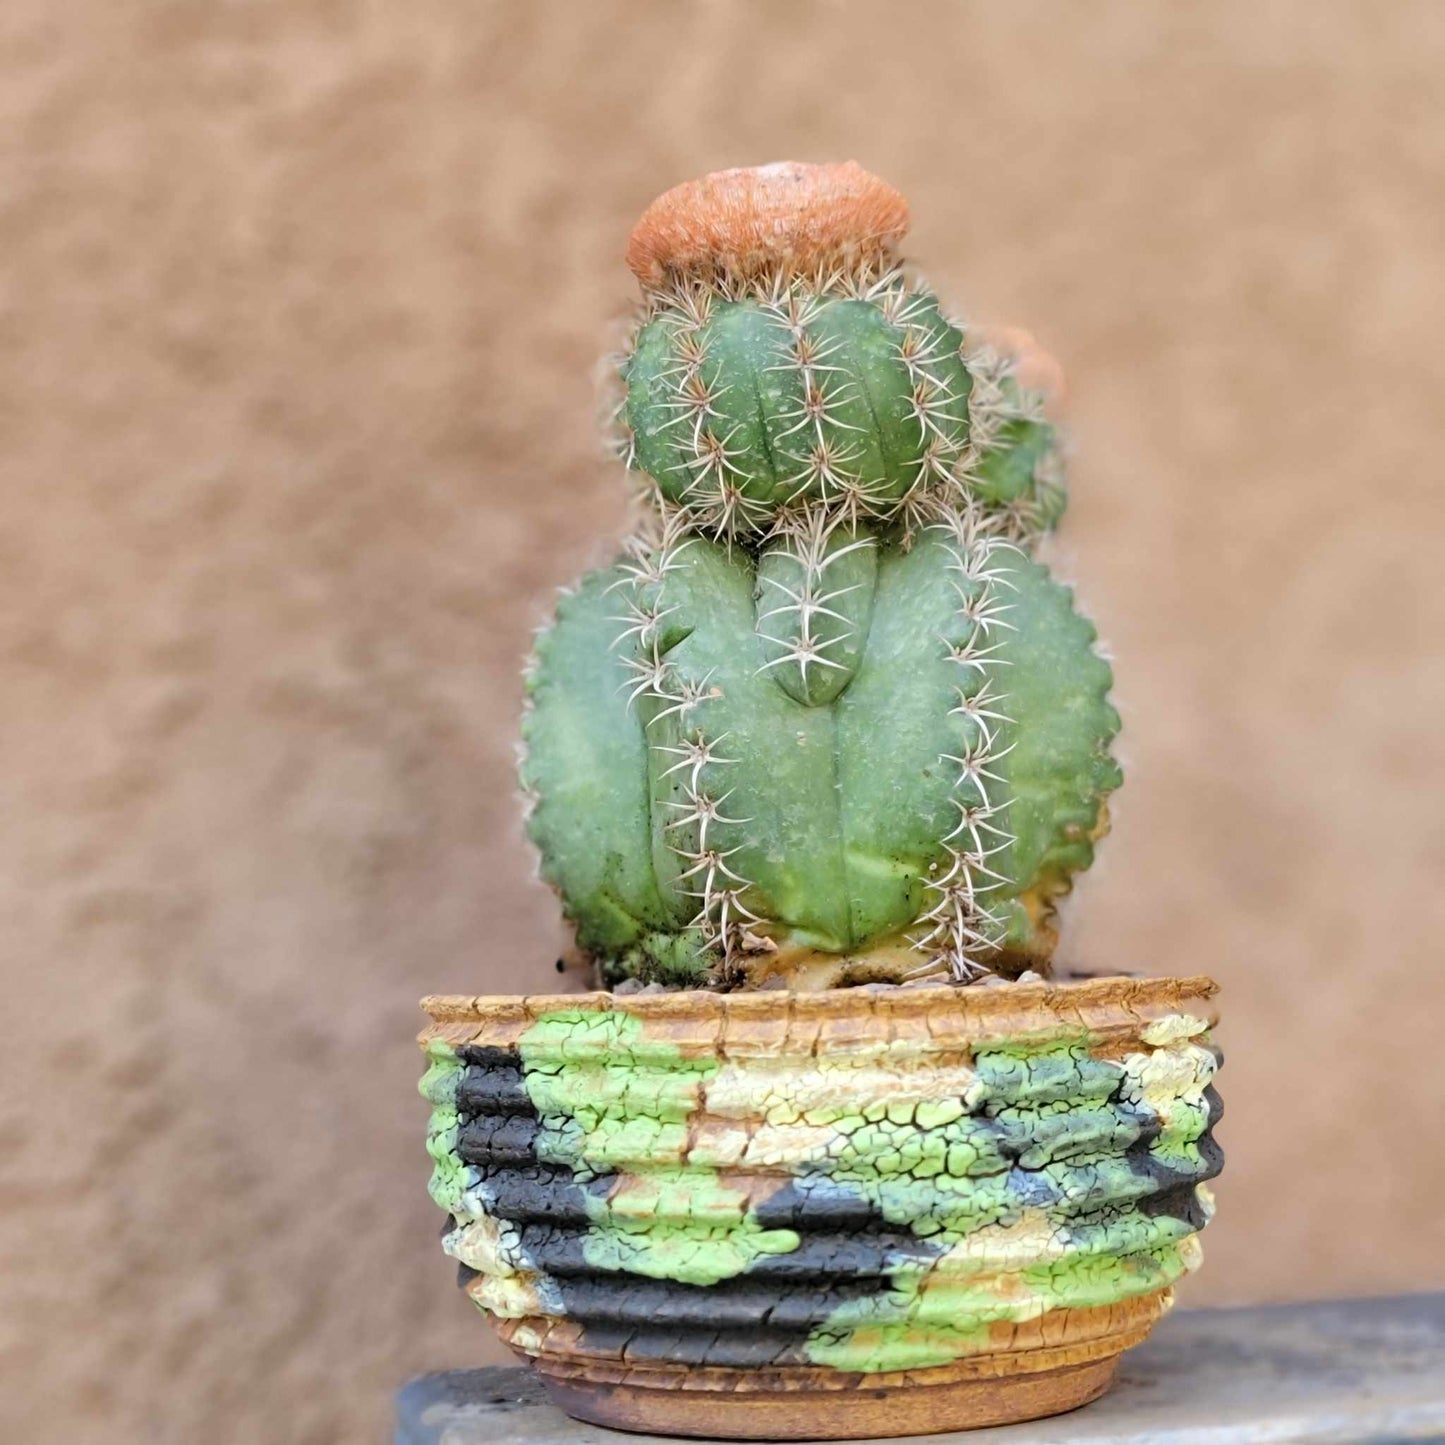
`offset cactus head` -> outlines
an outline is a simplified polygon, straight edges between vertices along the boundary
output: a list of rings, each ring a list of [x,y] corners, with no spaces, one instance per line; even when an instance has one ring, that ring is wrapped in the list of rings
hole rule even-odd
[[[622,369],[630,458],[649,477],[650,520],[616,566],[585,578],[541,639],[530,683],[523,782],[535,802],[529,824],[543,867],[603,972],[689,983],[758,984],[777,977],[794,987],[1048,967],[1055,901],[1090,859],[1118,773],[1107,748],[1118,726],[1093,630],[1029,551],[1063,509],[1054,436],[1032,383],[1050,378],[1016,341],[1017,369],[989,339],[943,317],[935,298],[904,277],[893,250],[908,224],[903,198],[853,164],[725,172],[671,191],[651,207],[633,235],[628,259],[645,288],[644,310]]]
[[[1054,525],[1064,498],[1053,435],[1033,394],[941,312],[936,297],[904,275],[895,250],[908,226],[908,207],[899,192],[850,163],[831,166],[781,165],[719,173],[669,191],[649,208],[633,233],[627,259],[645,289],[644,311],[621,366],[626,397],[618,411],[624,452],[667,504],[688,509],[696,526],[723,538],[763,536],[801,509],[826,505],[859,520],[921,524],[972,499],[1010,509],[1013,530],[1025,537]]]

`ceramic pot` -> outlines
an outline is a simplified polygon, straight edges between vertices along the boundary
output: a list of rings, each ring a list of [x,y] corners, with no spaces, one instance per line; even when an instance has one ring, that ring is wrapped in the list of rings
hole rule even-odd
[[[556,1402],[574,1417],[631,1430],[743,1439],[858,1438],[933,1432],[1027,1419],[1075,1408],[1106,1390],[1121,1352],[1143,1339],[1199,1256],[1198,1232],[1212,1212],[1207,1180],[1219,1172],[1211,980],[1112,978],[1054,985],[631,996],[604,994],[425,1000],[434,1198],[451,1216],[443,1248],[460,1263],[463,1286],[514,1350],[534,1363]]]

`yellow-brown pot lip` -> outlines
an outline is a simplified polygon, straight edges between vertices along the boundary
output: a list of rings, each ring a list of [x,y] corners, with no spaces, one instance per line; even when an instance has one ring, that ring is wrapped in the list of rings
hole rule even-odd
[[[1220,986],[1205,974],[1182,977],[1107,977],[1078,980],[1013,983],[993,988],[922,987],[886,990],[844,989],[802,993],[782,990],[724,992],[681,990],[673,993],[620,995],[605,991],[494,996],[430,995],[419,1004],[435,1025],[522,1021],[565,1010],[619,1013],[656,1021],[709,1020],[807,1015],[825,1021],[881,1016],[908,1017],[939,1015],[986,1024],[1031,1014],[1058,1017],[1098,1011],[1125,1015],[1183,1010],[1188,1003],[1203,1005],[1212,1024],[1216,1011],[1210,1001]]]

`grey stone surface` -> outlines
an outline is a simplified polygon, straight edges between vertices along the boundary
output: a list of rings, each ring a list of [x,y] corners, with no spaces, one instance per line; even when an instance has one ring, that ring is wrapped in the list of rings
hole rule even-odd
[[[1164,1321],[1148,1342],[1125,1356],[1116,1385],[1103,1399],[1073,1414],[1022,1425],[931,1437],[980,1445],[1062,1445],[1077,1441],[1098,1445],[1300,1445],[1384,1445],[1388,1442],[1445,1440],[1445,1292],[1299,1305],[1180,1312]],[[636,1441],[640,1438],[572,1421],[551,1405],[529,1370],[494,1368],[422,1376],[399,1392],[396,1445],[584,1445]]]

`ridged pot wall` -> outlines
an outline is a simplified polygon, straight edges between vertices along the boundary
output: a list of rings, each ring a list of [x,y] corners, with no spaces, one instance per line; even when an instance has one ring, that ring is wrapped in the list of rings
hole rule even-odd
[[[1071,984],[866,991],[426,1000],[434,1199],[452,1218],[443,1246],[459,1263],[464,1287],[514,1349],[533,1359],[568,1410],[610,1422],[696,1433],[852,1435],[915,1430],[888,1400],[898,1385],[948,1411],[947,1426],[1019,1417],[1020,1400],[987,1411],[1002,1388],[1039,1394],[1041,1414],[1103,1390],[1119,1351],[1139,1341],[1170,1301],[1173,1282],[1195,1266],[1221,1156],[1210,1131],[1219,1114],[1210,981],[1110,979]],[[835,1392],[834,1424],[800,1410],[802,1393]]]

